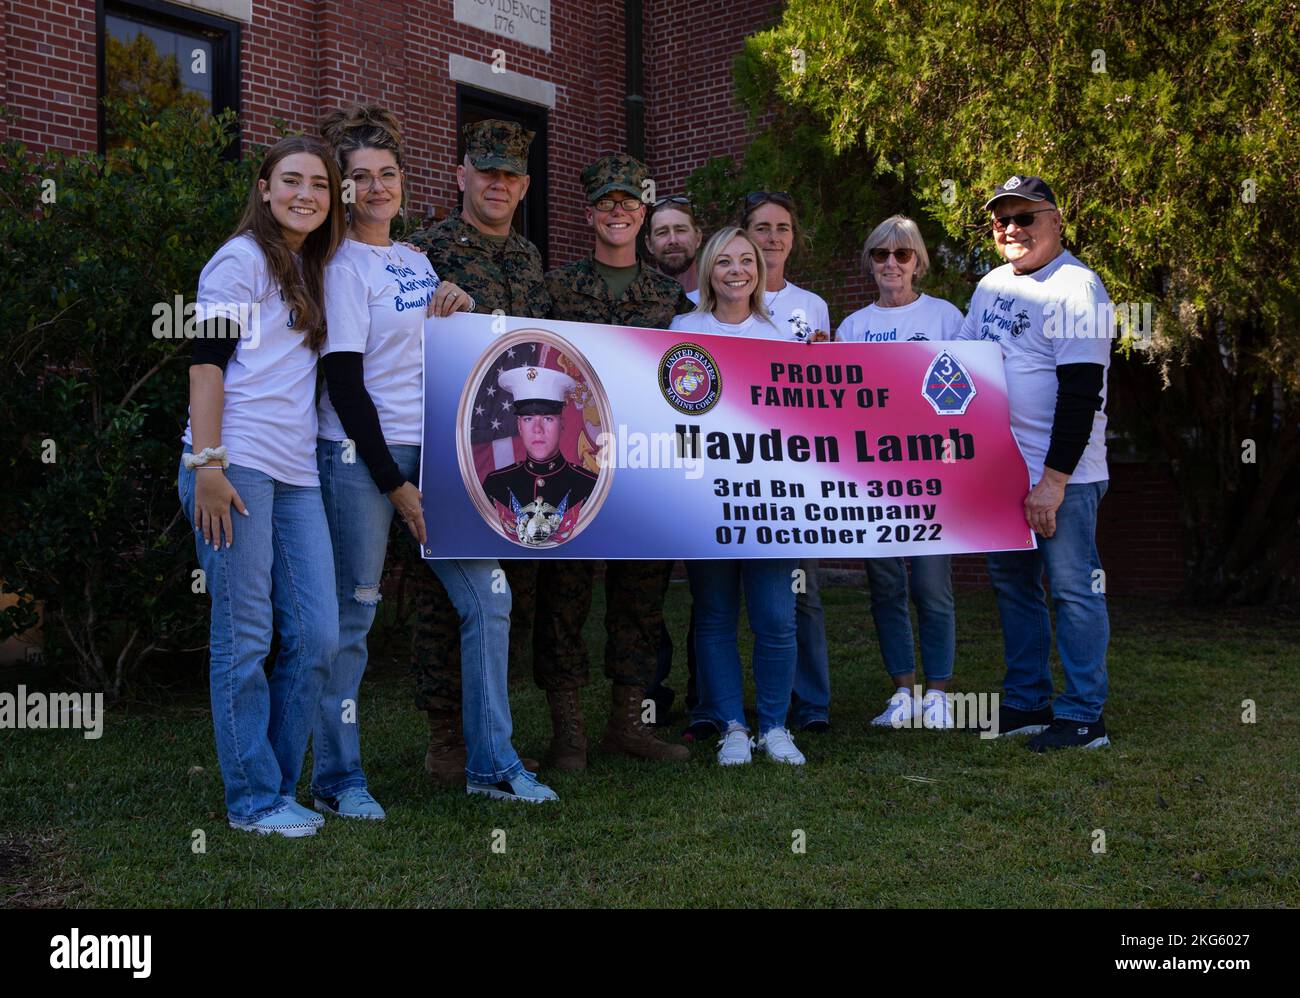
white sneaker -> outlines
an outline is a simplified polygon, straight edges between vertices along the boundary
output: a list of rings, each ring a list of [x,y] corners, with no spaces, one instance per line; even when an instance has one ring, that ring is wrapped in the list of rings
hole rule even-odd
[[[955,723],[951,699],[944,691],[930,690],[925,693],[921,705],[922,725],[928,729],[955,729]]]
[[[758,749],[765,751],[769,758],[777,762],[793,765],[803,765],[806,761],[805,757],[796,746],[789,731],[783,727],[771,729],[758,740]]]
[[[921,720],[921,705],[916,702],[909,688],[901,687],[896,690],[889,700],[884,711],[869,722],[874,726],[898,728],[907,728],[918,726],[915,722]]]
[[[723,735],[719,742],[717,754],[718,765],[729,766],[748,764],[752,762],[752,741],[747,730],[743,727],[733,723]]]

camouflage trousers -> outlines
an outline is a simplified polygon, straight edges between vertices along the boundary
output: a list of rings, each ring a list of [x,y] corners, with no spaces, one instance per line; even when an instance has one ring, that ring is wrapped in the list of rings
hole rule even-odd
[[[605,570],[606,599],[604,673],[612,683],[644,689],[652,684],[657,668],[663,620],[663,607],[672,565],[661,561],[608,561]],[[547,653],[533,655],[534,682],[542,689],[574,689],[589,683],[589,663],[581,628],[590,609],[595,563],[590,561],[558,561],[549,563],[555,567],[553,593],[582,607],[582,619],[569,615],[553,631],[552,645],[537,646]],[[538,603],[539,620],[544,608]],[[561,608],[557,602],[553,612]]]
[[[593,561],[502,561],[512,593],[510,645],[510,673],[517,676],[527,668],[530,649],[534,680],[541,689],[575,689],[589,682],[589,658],[582,632],[590,610],[593,586]],[[672,563],[635,561],[607,562],[605,674],[612,682],[644,688],[650,685],[657,667],[665,596]],[[428,571],[415,573],[413,601],[416,621],[411,669],[415,681],[418,710],[453,713],[461,709],[460,618],[438,578]]]

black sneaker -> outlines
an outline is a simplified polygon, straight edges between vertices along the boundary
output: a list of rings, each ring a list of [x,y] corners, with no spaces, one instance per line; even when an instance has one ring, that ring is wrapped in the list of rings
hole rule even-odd
[[[1047,730],[1028,741],[1026,747],[1035,752],[1042,753],[1052,750],[1068,748],[1094,749],[1110,744],[1103,718],[1093,722],[1088,722],[1062,718],[1055,718]]]
[[[1053,713],[1051,705],[1036,711],[1026,711],[1003,704],[999,706],[997,732],[991,737],[1004,737],[1029,734],[1034,736],[1044,731],[1053,723]],[[969,729],[978,733],[988,733],[993,729],[973,724]]]
[[[716,738],[721,735],[721,731],[717,725],[707,720],[701,720],[693,723],[682,732],[682,740],[688,743]]]
[[[800,732],[815,733],[824,733],[830,731],[830,722],[826,719],[815,719],[803,723],[800,727]]]

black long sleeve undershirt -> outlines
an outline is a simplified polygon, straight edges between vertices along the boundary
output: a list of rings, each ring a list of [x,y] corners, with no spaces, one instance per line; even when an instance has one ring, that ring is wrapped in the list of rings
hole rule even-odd
[[[1085,450],[1091,434],[1094,414],[1102,407],[1101,394],[1104,376],[1104,366],[1093,363],[1072,363],[1057,366],[1058,392],[1049,446],[1044,466],[1069,475],[1073,473]]]
[[[212,318],[201,323],[197,329],[192,351],[190,366],[213,364],[224,371],[239,342],[239,328],[221,318]]]
[[[384,439],[377,411],[364,383],[363,354],[356,352],[336,352],[325,355],[321,362],[330,399],[348,436],[355,444],[357,453],[364,462],[380,492],[387,494],[405,483],[406,479],[399,470]]]

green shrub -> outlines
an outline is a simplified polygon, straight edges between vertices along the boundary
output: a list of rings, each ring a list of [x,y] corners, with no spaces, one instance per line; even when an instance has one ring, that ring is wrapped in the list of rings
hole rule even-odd
[[[234,119],[176,110],[135,125],[128,145],[101,156],[52,151],[36,155],[16,141],[0,142],[0,243],[6,264],[0,274],[0,447],[5,477],[0,493],[0,588],[18,595],[19,603],[0,613],[0,639],[32,626],[36,601],[44,603],[46,660],[84,684],[118,696],[142,662],[199,650],[207,643],[208,600],[193,591],[194,547],[176,495],[176,472],[186,418],[188,341],[154,337],[155,304],[193,300],[200,269],[236,223],[251,177],[250,165],[222,157],[232,138]]]

